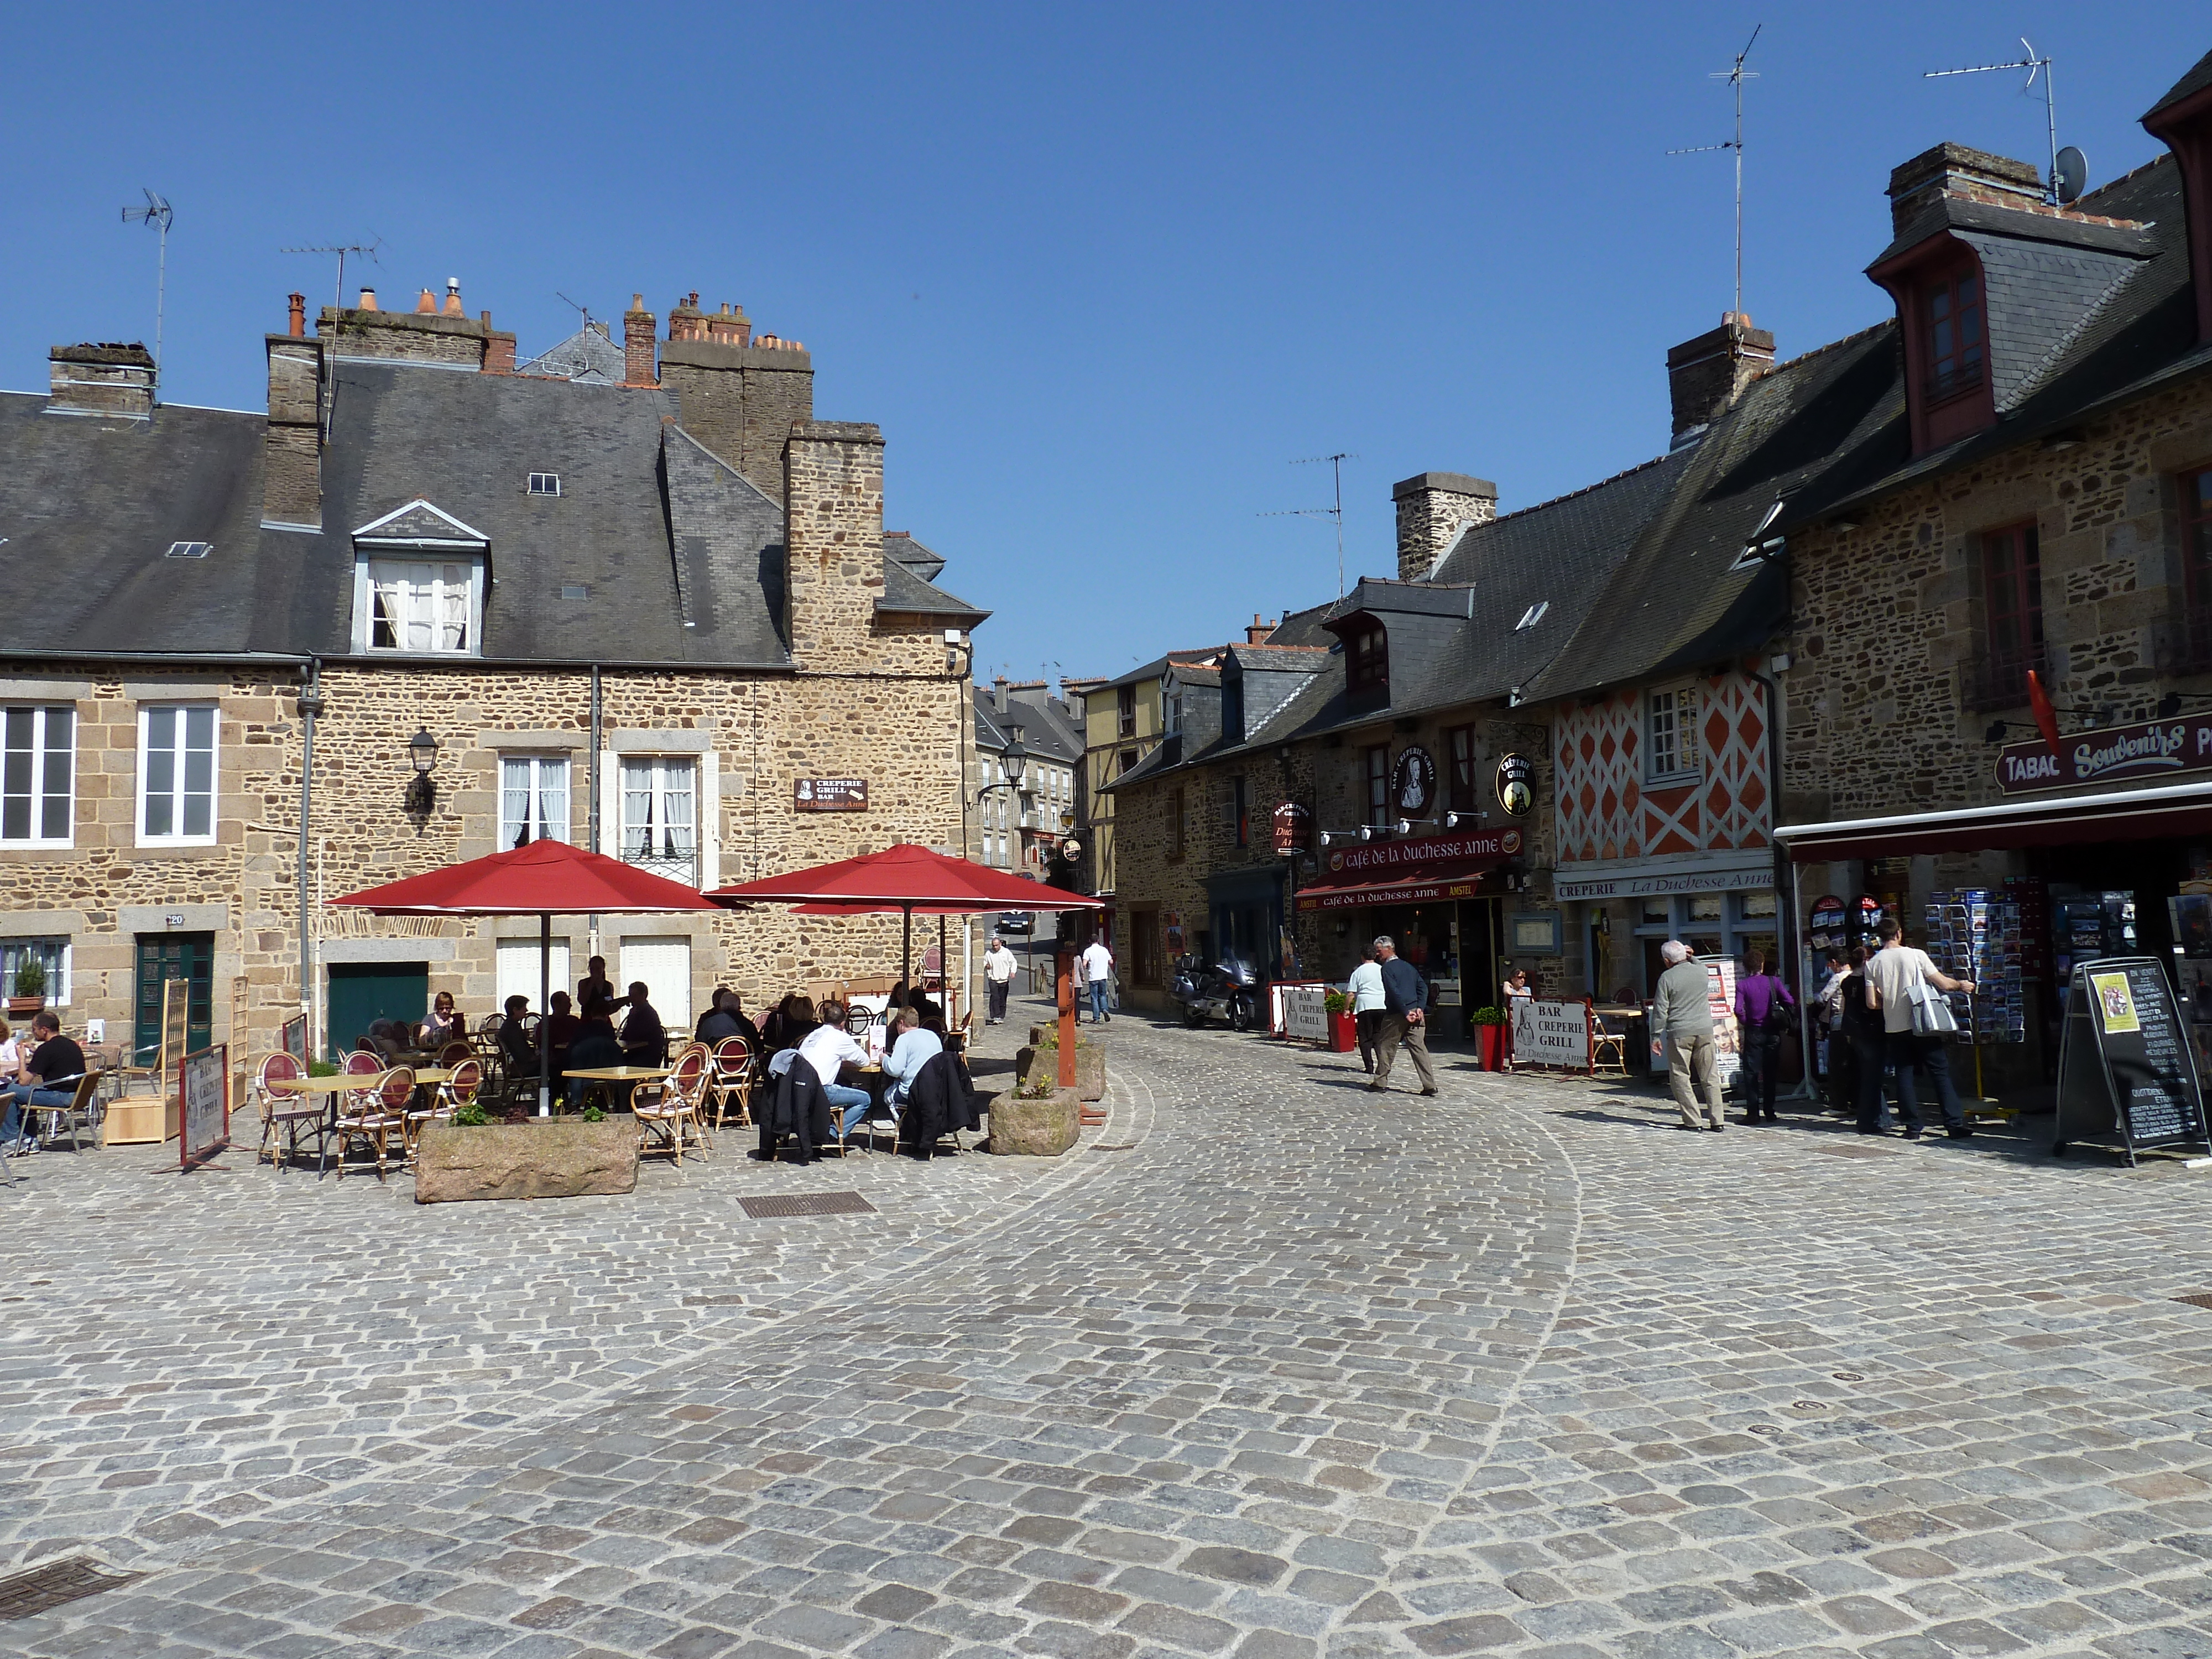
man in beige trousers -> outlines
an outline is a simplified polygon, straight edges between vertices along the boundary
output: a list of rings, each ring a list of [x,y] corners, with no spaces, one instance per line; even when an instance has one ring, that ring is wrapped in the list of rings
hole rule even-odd
[[[1679,940],[1668,940],[1661,947],[1662,960],[1668,964],[1656,985],[1650,1029],[1664,1043],[1671,1091],[1682,1120],[1678,1127],[1693,1131],[1703,1128],[1717,1133],[1723,1128],[1722,1098],[1716,1078],[1717,1048],[1707,970],[1692,959],[1688,947]],[[1697,1097],[1703,1094],[1707,1120],[1700,1125]]]

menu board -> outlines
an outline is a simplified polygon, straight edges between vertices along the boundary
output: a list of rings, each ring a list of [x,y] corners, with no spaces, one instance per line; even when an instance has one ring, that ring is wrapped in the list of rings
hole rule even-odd
[[[182,1106],[179,1136],[181,1168],[190,1170],[228,1148],[229,1082],[226,1045],[219,1044],[183,1056],[179,1066]]]
[[[2160,963],[2148,957],[2106,957],[2075,967],[2062,1042],[2057,1151],[2072,1140],[2117,1134],[2132,1161],[2136,1150],[2205,1142],[2203,1109],[2194,1053]]]

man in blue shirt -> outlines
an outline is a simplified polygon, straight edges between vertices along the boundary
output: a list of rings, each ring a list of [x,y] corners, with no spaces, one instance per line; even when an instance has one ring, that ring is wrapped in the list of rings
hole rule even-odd
[[[943,1041],[937,1033],[921,1026],[920,1013],[911,1006],[902,1009],[897,1017],[893,1046],[883,1061],[883,1073],[890,1084],[885,1098],[896,1115],[902,1112],[914,1082],[927,1061],[944,1051]]]
[[[1401,1045],[1407,1050],[1420,1081],[1422,1095],[1432,1097],[1438,1093],[1434,1073],[1425,1044],[1425,1003],[1428,986],[1417,969],[1396,955],[1393,939],[1382,935],[1373,941],[1376,958],[1381,963],[1385,1001],[1384,1012],[1376,1037],[1376,1066],[1369,1091],[1383,1092]]]

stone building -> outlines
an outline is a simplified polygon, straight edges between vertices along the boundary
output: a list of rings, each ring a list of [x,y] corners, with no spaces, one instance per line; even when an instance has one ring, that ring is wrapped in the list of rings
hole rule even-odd
[[[988,688],[973,687],[975,761],[970,787],[973,823],[968,855],[975,861],[1072,890],[1074,877],[1061,852],[1074,831],[1077,776],[1085,756],[1081,706],[1065,690],[1055,696],[1047,681],[1012,682],[1000,675]],[[1005,757],[1018,744],[1021,753],[1018,778],[1012,775]]]
[[[454,283],[408,313],[325,308],[310,332],[297,295],[286,332],[269,336],[266,416],[161,404],[150,359],[137,346],[57,347],[48,394],[0,394],[0,526],[15,623],[0,663],[6,758],[0,805],[0,947],[9,970],[38,961],[72,1026],[98,1021],[109,1042],[150,1042],[163,978],[190,980],[193,1041],[230,1042],[234,1060],[266,1051],[304,1000],[321,1044],[343,1045],[378,1013],[416,1019],[441,989],[480,1017],[512,988],[538,997],[535,921],[391,921],[324,909],[320,899],[550,835],[708,887],[905,842],[959,845],[969,632],[986,615],[934,584],[941,561],[883,532],[884,439],[875,426],[813,420],[808,354],[684,302],[665,343],[641,305],[626,315],[621,384],[606,384],[605,352],[568,351],[549,375],[515,373],[514,337],[463,312]],[[669,1024],[686,1023],[717,981],[760,1001],[812,977],[894,969],[897,919],[804,919],[770,908],[698,917],[557,919],[556,978],[573,983],[594,945],[619,980],[644,979]],[[861,780],[864,811],[808,811],[817,778]],[[421,753],[428,794],[408,792]]]

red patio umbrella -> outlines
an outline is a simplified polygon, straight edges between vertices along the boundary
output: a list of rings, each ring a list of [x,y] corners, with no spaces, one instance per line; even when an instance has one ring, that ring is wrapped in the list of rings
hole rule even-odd
[[[914,915],[969,915],[995,910],[1053,911],[1103,908],[1105,902],[903,842],[875,853],[769,878],[710,890],[704,896],[726,906],[771,902],[793,904],[805,915],[902,914],[902,978],[911,981],[911,924]]]
[[[553,840],[538,840],[518,848],[355,892],[327,902],[382,915],[502,915],[537,914],[541,920],[541,1016],[550,1012],[550,924],[552,915],[653,914],[714,909],[716,904],[697,890],[611,858]],[[540,1042],[539,1115],[550,1115],[550,1049]]]

